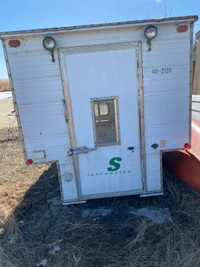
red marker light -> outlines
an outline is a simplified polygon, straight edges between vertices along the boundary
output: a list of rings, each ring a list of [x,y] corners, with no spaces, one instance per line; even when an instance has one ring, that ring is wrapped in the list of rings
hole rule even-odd
[[[188,149],[190,147],[189,143],[185,143],[184,146],[184,148]]]
[[[12,47],[16,47],[20,46],[20,41],[18,40],[10,40],[9,42],[9,46]]]
[[[27,162],[28,164],[32,164],[33,162],[33,160],[32,159],[28,159]]]
[[[188,26],[186,25],[181,25],[177,27],[177,32],[186,32],[188,30]]]

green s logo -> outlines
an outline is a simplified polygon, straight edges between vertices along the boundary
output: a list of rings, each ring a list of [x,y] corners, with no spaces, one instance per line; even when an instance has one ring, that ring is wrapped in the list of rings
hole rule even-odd
[[[122,161],[122,158],[118,157],[114,158],[112,158],[109,162],[109,164],[113,167],[108,167],[107,170],[110,171],[116,171],[120,168],[120,164],[117,162]]]

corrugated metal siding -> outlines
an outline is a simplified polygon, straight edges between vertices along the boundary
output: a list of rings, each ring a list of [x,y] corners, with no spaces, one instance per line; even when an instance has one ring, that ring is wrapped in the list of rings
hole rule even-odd
[[[144,118],[146,142],[147,162],[147,178],[148,182],[147,187],[150,191],[157,190],[161,190],[159,149],[174,149],[182,147],[184,143],[188,141],[189,107],[189,80],[190,58],[190,32],[177,33],[176,29],[177,25],[158,25],[158,35],[152,42],[152,50],[148,52],[148,47],[144,35],[144,31],[145,27],[126,28],[98,30],[91,32],[90,31],[65,33],[53,35],[59,48],[74,47],[86,45],[102,45],[108,43],[116,43],[125,42],[142,41],[143,71],[144,105]],[[25,37],[21,38],[21,45],[17,48],[11,48],[7,45],[8,56],[17,99],[23,132],[25,145],[28,157],[32,158],[33,151],[38,150],[45,150],[47,155],[45,162],[59,160],[63,164],[61,170],[61,177],[68,163],[72,165],[71,158],[66,158],[66,151],[70,148],[67,124],[65,121],[65,113],[63,105],[63,96],[57,49],[55,52],[56,63],[52,63],[50,53],[43,48],[42,43],[43,35],[34,37]],[[152,74],[153,68],[171,67],[173,73],[163,74]],[[160,140],[166,140],[166,146],[158,149],[156,152],[151,149],[151,143],[160,143]],[[64,199],[70,199],[68,188],[71,187],[63,181],[64,195]],[[76,193],[70,197],[75,197]]]
[[[165,142],[165,146],[160,148],[160,150],[181,148],[185,142],[188,142],[189,136],[189,96],[190,66],[190,32],[188,31],[182,34],[173,31],[173,27],[168,27],[160,39],[159,37],[152,41],[152,51],[148,51],[148,47],[143,42],[143,55],[144,97],[144,116],[146,143],[146,148],[147,188],[149,191],[160,190],[162,186],[161,180],[158,179],[161,173],[160,166],[160,155],[150,147],[156,142],[159,146],[163,139]],[[157,68],[158,69],[164,67],[171,68],[172,73],[156,74],[153,73],[153,69]]]
[[[42,162],[55,161],[62,159],[66,154],[67,149],[70,147],[69,142],[67,125],[65,121],[65,110],[63,104],[64,97],[63,94],[60,76],[59,64],[55,64],[51,61],[51,57],[49,53],[43,49],[40,38],[31,38],[28,40],[21,40],[21,45],[18,49],[7,47],[8,55],[13,81],[19,113],[24,139],[28,159],[29,158],[33,158],[33,151],[42,150],[46,150],[46,157]],[[32,44],[36,47],[33,51]]]
[[[188,141],[189,103],[189,87],[190,53],[190,44],[189,31],[183,35],[178,33],[171,35],[168,31],[167,38],[167,42],[164,44],[158,37],[154,42],[152,51],[147,51],[147,47],[143,45],[143,58],[144,92],[144,104],[145,118],[146,132],[145,130],[146,136],[162,140],[166,139],[167,149],[175,148],[179,148],[183,146],[184,142]],[[165,67],[170,67],[173,73],[153,74],[152,70],[156,68],[160,68],[160,66]],[[174,138],[174,139],[180,138],[185,141],[181,144],[180,142],[168,142]],[[155,135],[154,126],[160,134],[155,138]],[[174,131],[171,131],[171,124],[175,124]],[[184,124],[184,129],[181,133],[181,138],[180,135],[180,128],[181,130]],[[181,41],[180,38],[184,38]]]

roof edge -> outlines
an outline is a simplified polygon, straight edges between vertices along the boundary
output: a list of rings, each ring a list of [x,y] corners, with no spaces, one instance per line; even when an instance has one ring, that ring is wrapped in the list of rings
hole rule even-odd
[[[109,27],[126,26],[140,26],[140,25],[153,23],[154,24],[181,21],[190,21],[194,23],[194,22],[198,20],[198,15],[190,15],[192,16],[187,16],[171,17],[165,18],[149,19],[143,20],[125,21],[119,22],[103,23],[95,24],[81,25],[64,27],[60,27],[48,28],[38,29],[22,30],[16,31],[0,32],[0,38],[9,36],[18,35],[42,34],[44,34],[50,32],[60,32],[64,31],[85,30],[89,30],[95,28]]]

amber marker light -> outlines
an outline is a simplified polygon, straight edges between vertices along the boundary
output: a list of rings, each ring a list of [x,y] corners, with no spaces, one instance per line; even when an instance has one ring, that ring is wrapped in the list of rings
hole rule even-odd
[[[190,147],[189,143],[185,143],[184,146],[184,148],[188,149]]]
[[[9,42],[9,46],[12,47],[16,47],[20,46],[20,41],[18,40],[10,40]]]
[[[186,32],[188,30],[188,26],[186,25],[181,25],[177,27],[177,32]]]

